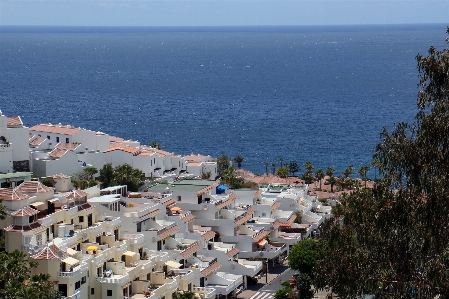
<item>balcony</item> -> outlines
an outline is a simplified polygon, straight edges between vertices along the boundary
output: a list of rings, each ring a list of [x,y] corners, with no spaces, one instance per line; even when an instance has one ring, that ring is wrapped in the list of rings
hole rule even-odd
[[[208,299],[212,299],[215,298],[216,294],[216,292],[215,288],[199,287],[194,287],[193,286],[192,291],[200,296],[200,298]]]
[[[74,277],[82,273],[83,271],[88,269],[88,264],[84,263],[79,266],[74,268],[73,271],[69,272],[58,272],[58,277],[62,277],[67,278]]]
[[[124,274],[126,275],[115,275],[112,277],[96,277],[96,281],[103,283],[111,283],[116,284],[123,285],[129,281],[130,281],[130,278],[128,274]]]
[[[41,225],[45,226],[49,226],[51,225],[53,221],[52,221],[51,217],[45,216],[47,217],[38,220],[39,223],[40,221]]]
[[[81,289],[77,289],[73,295],[66,297],[62,297],[60,298],[69,299],[80,299],[81,297]]]
[[[109,226],[113,229],[120,225],[121,221],[120,217],[105,217],[105,219],[104,223],[108,226]]]
[[[149,297],[146,298],[150,299],[158,299],[162,297],[166,294],[167,290],[167,288],[165,284],[159,286],[155,289],[150,290],[151,294]]]
[[[139,262],[140,266],[141,264],[141,269],[144,270],[149,269],[155,266],[155,265],[154,261],[150,260],[142,260],[140,261]]]
[[[72,217],[78,212],[78,207],[76,206],[73,207],[66,210],[66,213]]]
[[[121,235],[122,239],[126,239],[130,240],[130,243],[135,246],[139,247],[144,245],[145,243],[145,238],[143,234],[123,234],[125,235]]]
[[[99,223],[95,224],[95,226],[90,227],[90,230],[93,234],[98,235],[102,233],[103,231],[102,223]]]

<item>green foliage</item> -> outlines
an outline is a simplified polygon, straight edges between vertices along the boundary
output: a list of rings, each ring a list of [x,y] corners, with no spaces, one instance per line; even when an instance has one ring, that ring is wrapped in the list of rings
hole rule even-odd
[[[237,164],[239,169],[241,169],[242,165],[243,160],[244,162],[244,157],[240,155],[237,156],[233,158],[235,159],[233,159]]]
[[[173,293],[172,298],[175,299],[195,299],[196,297],[195,293],[191,292],[181,292],[177,291]]]
[[[54,184],[52,180],[47,179],[43,179],[39,181],[44,185],[48,187],[52,187],[50,188],[54,187]]]
[[[337,183],[338,181],[337,180],[334,176],[330,176],[327,180],[326,178],[326,184],[330,185],[331,186],[331,190],[330,190],[333,194],[334,190],[333,188]]]
[[[227,171],[230,166],[230,160],[227,155],[222,154],[217,160],[217,170],[218,176],[222,176],[225,171]]]
[[[298,172],[300,169],[298,164],[296,160],[291,160],[288,165],[289,171],[294,176],[296,172]]]
[[[120,165],[114,168],[111,163],[107,163],[100,171],[101,178],[103,181],[103,187],[107,187],[117,185],[127,185],[128,191],[136,192],[144,185],[145,181],[145,175],[142,171],[127,164]]]
[[[289,171],[287,167],[280,167],[282,168],[278,168],[276,172],[276,175],[282,178],[287,178],[288,176]]]
[[[98,174],[98,169],[95,167],[91,166],[87,166],[83,168],[83,172],[86,174],[88,179],[93,179],[93,177],[97,172]]]
[[[353,174],[354,165],[353,167],[353,165],[349,165],[342,173],[345,177],[346,178],[347,178],[352,174]]]
[[[210,179],[211,177],[211,173],[210,171],[208,172],[203,171],[202,174],[202,179]]]
[[[325,175],[324,171],[320,169],[315,172],[315,179],[319,180],[320,186],[319,188],[321,192],[321,190],[322,184],[321,186],[322,182],[322,179],[324,179]]]
[[[264,163],[264,165],[266,169],[266,170],[265,174],[268,175],[268,169],[269,163]]]
[[[4,220],[7,216],[7,207],[2,204],[4,199],[0,198],[0,220]]]
[[[291,249],[288,257],[288,261],[289,267],[293,269],[298,270],[302,273],[312,276],[312,270],[318,260],[322,259],[324,253],[322,244],[319,240],[315,239],[305,239],[296,243]]]
[[[327,176],[332,177],[334,176],[335,170],[333,167],[328,167],[325,172]]]
[[[364,182],[365,180],[365,189],[366,187],[367,181],[366,174],[370,171],[370,167],[368,166],[361,166],[358,171],[359,175],[361,175],[361,176],[363,180]]]
[[[26,253],[17,250],[8,254],[0,251],[0,298],[26,298],[49,299],[53,299],[60,298],[60,294],[55,290],[53,282],[49,281],[51,275],[45,274],[37,274],[31,275],[31,268],[37,266],[37,261],[29,260]]]
[[[302,222],[302,216],[301,212],[297,211],[299,212],[295,212],[296,217],[294,221],[294,223],[301,224]]]
[[[302,179],[306,182],[305,183],[309,184],[313,182],[314,180],[313,172],[307,171],[302,175]]]
[[[161,144],[155,141],[154,141],[150,143],[150,146],[157,149],[161,149]]]
[[[448,227],[449,217],[449,147],[449,49],[439,51],[431,46],[427,57],[417,55],[421,89],[417,101],[418,111],[413,124],[401,123],[397,124],[392,132],[383,131],[373,159],[382,176],[374,185],[373,189],[361,189],[340,198],[341,204],[333,209],[337,213],[324,223],[322,236],[326,255],[316,267],[315,285],[320,288],[329,287],[342,298],[353,298],[367,294],[371,294],[378,298],[447,298],[449,293],[449,231]]]

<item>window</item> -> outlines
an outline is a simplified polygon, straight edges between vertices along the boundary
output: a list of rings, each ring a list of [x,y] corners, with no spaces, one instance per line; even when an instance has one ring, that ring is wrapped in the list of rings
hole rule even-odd
[[[78,281],[76,282],[75,283],[75,290],[80,289],[81,285],[81,283],[82,282]]]
[[[66,138],[66,143],[69,143],[69,138]]]
[[[50,139],[50,136],[48,135],[47,134],[47,139],[51,140]]]
[[[266,213],[262,213],[262,217],[266,217]]]
[[[56,137],[56,142],[60,143],[59,142],[59,137]]]
[[[112,296],[112,290],[107,290],[107,296]]]
[[[86,283],[86,276],[84,276],[83,278],[82,276],[81,283],[82,284]]]
[[[177,201],[181,201],[181,196],[177,196]]]
[[[79,223],[83,223],[84,221],[84,216],[79,216]]]
[[[94,288],[91,288],[91,293],[90,291],[91,295],[94,295],[95,291],[94,293]]]

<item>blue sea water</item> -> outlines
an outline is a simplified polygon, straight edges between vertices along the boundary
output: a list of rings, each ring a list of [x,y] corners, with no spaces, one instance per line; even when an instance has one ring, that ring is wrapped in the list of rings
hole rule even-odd
[[[181,154],[199,153],[216,157],[223,154],[233,157],[239,154],[245,157],[243,167],[257,173],[265,172],[264,162],[279,164],[279,158],[298,161],[301,165],[308,160],[315,164],[315,169],[334,166],[339,173],[348,165],[369,165],[382,128],[392,128],[395,122],[412,121],[415,114],[418,77],[415,58],[418,53],[425,54],[430,46],[444,47],[446,24],[428,25],[257,27],[4,27],[0,27],[0,109],[8,116],[20,115],[27,126],[43,123],[62,123],[138,140],[145,145],[157,140],[165,150]]]

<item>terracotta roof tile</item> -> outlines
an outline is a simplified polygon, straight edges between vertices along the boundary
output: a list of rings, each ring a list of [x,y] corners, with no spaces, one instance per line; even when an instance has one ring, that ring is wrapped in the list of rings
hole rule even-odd
[[[202,245],[197,242],[195,242],[195,243],[188,247],[188,248],[181,252],[181,256],[184,256],[182,257],[187,258],[191,256],[196,252],[201,249],[202,249]]]
[[[201,273],[205,276],[207,276],[214,272],[214,271],[218,269],[223,265],[218,261],[216,261],[216,262],[208,266],[208,267],[201,271]]]
[[[221,209],[231,204],[237,197],[238,196],[234,193],[233,193],[231,194],[230,194],[227,200],[218,204],[216,204],[217,209]]]
[[[227,252],[226,255],[231,258],[240,252],[240,250],[236,247],[234,247],[234,248]]]
[[[290,216],[287,221],[283,221],[279,220],[280,226],[283,227],[290,227],[293,223],[296,218],[296,215],[294,214]]]
[[[269,230],[263,230],[263,231],[259,233],[254,235],[253,238],[253,240],[257,242],[266,237],[270,232]]]
[[[184,160],[186,161],[193,162],[202,162],[206,160],[211,159],[212,158],[208,156],[198,155],[192,155],[194,154],[190,155],[184,156]]]
[[[89,194],[82,190],[73,190],[73,191],[62,193],[57,194],[60,196],[62,196],[68,199],[78,199],[83,198],[89,196],[87,195]]]
[[[15,117],[7,117],[7,127],[23,127],[23,123],[19,115]]]
[[[159,230],[157,234],[160,239],[164,239],[170,236],[175,234],[176,233],[180,230],[180,227],[176,225],[173,226],[169,228],[164,228],[160,230]]]
[[[277,201],[275,202],[271,205],[271,210],[273,211],[277,209],[281,206],[281,202]]]
[[[52,178],[55,179],[70,179],[71,177],[71,176],[60,173],[60,174],[53,175]]]
[[[35,215],[39,213],[40,212],[32,208],[27,206],[12,213],[11,216],[22,217],[27,216],[31,216]]]
[[[197,192],[197,195],[200,196],[206,193],[215,188],[220,184],[220,180],[219,179],[215,181],[215,182],[208,186],[202,189]]]
[[[157,210],[154,210],[140,217],[140,220],[143,221],[157,216],[161,211],[160,209],[155,209]]]
[[[40,251],[34,255],[30,257],[36,260],[49,260],[62,258],[68,255],[67,254],[67,253],[55,245],[53,244],[52,244],[45,247]],[[59,257],[59,252],[61,252],[60,256]]]
[[[78,143],[63,143],[61,142],[57,144],[55,148],[56,149],[70,150],[72,151],[79,147],[82,144]]]
[[[68,152],[68,150],[64,149],[60,149],[56,148],[52,150],[48,155],[50,157],[55,158],[59,158],[63,156],[64,154]]]
[[[28,181],[24,182],[17,187],[16,188],[18,192],[25,193],[41,193],[50,192],[54,190],[53,188],[48,187],[37,181]]]
[[[85,203],[83,204],[78,206],[78,211],[80,211],[94,209],[94,206],[91,205],[87,203]]]
[[[0,188],[0,199],[2,199],[6,201],[20,200],[24,200],[29,199],[29,196],[18,191],[17,188],[12,189],[6,188]]]
[[[77,128],[70,126],[55,125],[45,124],[41,124],[34,126],[29,129],[31,131],[41,132],[58,134],[65,135],[74,135],[82,130],[81,128]]]
[[[204,240],[206,240],[206,241],[211,239],[214,238],[216,233],[213,231],[207,231],[207,232],[201,235]]]
[[[184,214],[184,217],[182,213],[181,215],[181,219],[184,223],[188,223],[189,222],[195,218],[195,214],[194,216],[192,213],[187,213],[189,214]]]
[[[260,195],[264,192],[263,189],[259,189],[254,195],[254,197],[258,197]]]
[[[163,203],[162,204],[167,207],[169,207],[173,205],[175,205],[175,201],[174,199],[170,199],[168,200]]]
[[[46,139],[41,137],[38,137],[34,139],[28,144],[31,146],[38,146],[43,143]]]
[[[235,224],[237,225],[241,225],[245,223],[251,219],[252,218],[252,214],[255,211],[253,207],[249,207],[244,214],[240,215],[236,221],[235,219]]]

